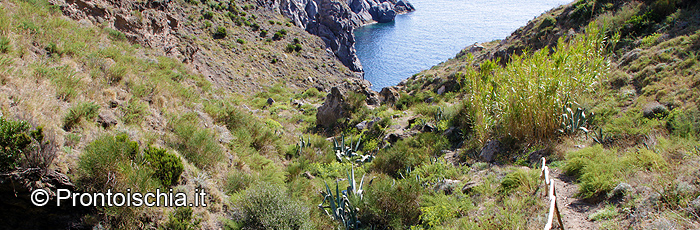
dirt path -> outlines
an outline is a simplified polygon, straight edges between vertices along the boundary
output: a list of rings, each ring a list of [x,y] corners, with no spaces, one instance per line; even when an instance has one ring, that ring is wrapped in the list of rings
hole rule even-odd
[[[596,205],[589,204],[584,201],[574,197],[578,190],[578,185],[574,184],[573,180],[562,174],[559,169],[555,169],[550,172],[554,181],[556,189],[558,206],[560,210],[565,229],[598,229],[598,225],[588,219],[588,216],[593,213],[597,209]],[[554,226],[558,226],[557,222]]]

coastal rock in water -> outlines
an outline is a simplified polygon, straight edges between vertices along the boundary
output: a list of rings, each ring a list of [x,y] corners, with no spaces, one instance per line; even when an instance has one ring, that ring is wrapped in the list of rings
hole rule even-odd
[[[295,25],[305,29],[310,33],[319,36],[346,67],[355,72],[363,72],[363,68],[356,54],[354,34],[354,28],[356,28],[373,21],[382,22],[392,22],[397,14],[416,10],[408,1],[404,0],[274,0],[267,5],[274,10],[278,11],[283,15],[293,21]]]
[[[383,2],[383,3],[373,6],[370,10],[370,15],[371,13],[373,19],[378,22],[381,23],[385,23],[393,21],[397,13],[394,10],[392,6],[389,2]]]
[[[330,92],[327,96],[325,101],[319,108],[316,116],[317,120],[317,125],[321,126],[328,127],[336,123],[338,119],[342,118],[345,112],[343,108],[346,106],[345,97],[340,91],[337,87],[333,87]]]
[[[407,1],[402,0],[398,0],[394,5],[394,10],[398,13],[404,13],[408,12],[415,11],[415,7],[410,3]]]

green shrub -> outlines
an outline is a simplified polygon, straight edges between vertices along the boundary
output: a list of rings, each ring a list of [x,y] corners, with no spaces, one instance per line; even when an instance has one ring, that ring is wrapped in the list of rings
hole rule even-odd
[[[673,134],[682,137],[696,137],[700,136],[700,110],[696,107],[692,107],[687,109],[682,109],[676,108],[671,111],[666,124],[666,128]]]
[[[235,170],[227,175],[224,187],[224,192],[227,194],[231,194],[247,189],[251,184],[255,182],[255,178],[251,174]]]
[[[61,49],[60,49],[56,43],[50,42],[45,48],[49,56],[55,56],[53,55],[61,56],[63,53]]]
[[[180,117],[171,123],[176,137],[172,143],[188,161],[192,163],[199,168],[202,169],[211,167],[223,160],[224,156],[222,149],[216,141],[216,138],[212,132],[207,129],[202,129],[197,126],[197,115],[190,113]]]
[[[0,37],[0,53],[8,53],[11,49],[10,43],[10,39],[4,36]]]
[[[285,47],[285,51],[290,53],[293,52],[294,52],[295,46],[294,44],[287,44],[286,49]]]
[[[273,40],[280,40],[286,36],[287,34],[287,30],[283,29],[279,30],[273,35]]]
[[[203,14],[204,19],[210,20],[213,19],[214,15],[215,14],[211,11],[205,11]]]
[[[420,195],[423,189],[418,182],[412,179],[398,180],[396,181],[390,178],[384,177],[374,178],[374,183],[366,188],[364,198],[355,206],[359,208],[360,212],[360,220],[363,225],[368,226],[373,226],[379,229],[404,229],[408,226],[417,225],[420,219],[421,211],[419,204],[420,202]]]
[[[142,101],[134,97],[132,97],[127,104],[120,107],[124,114],[122,120],[127,124],[140,124],[145,117],[149,115],[148,105]]]
[[[105,30],[110,38],[110,39],[118,41],[124,41],[127,39],[125,34],[120,31],[107,27],[106,26],[104,30]]]
[[[222,26],[218,26],[215,32],[214,33],[215,38],[225,38],[227,35],[227,30],[226,28]]]
[[[439,155],[441,150],[449,148],[449,143],[444,136],[432,133],[422,133],[417,136],[398,141],[392,147],[381,150],[373,161],[372,164],[375,169],[379,171],[398,178],[400,173],[408,169],[413,169],[421,165],[429,159],[430,157]]]
[[[154,174],[156,178],[158,178],[163,186],[169,187],[178,183],[180,176],[184,169],[183,165],[179,157],[175,154],[169,153],[164,149],[151,147],[150,146],[144,150],[144,157],[150,167],[154,170]]]
[[[65,66],[51,67],[51,68],[44,66],[39,66],[34,70],[37,76],[46,78],[51,79],[56,87],[56,96],[61,99],[65,101],[69,101],[77,95],[80,84],[81,86],[80,78],[77,74],[77,72],[73,71],[71,67],[64,65]]]
[[[127,66],[126,66],[119,64],[115,64],[115,65],[109,68],[106,72],[107,79],[108,83],[112,85],[117,84],[126,76],[128,70]]]
[[[227,127],[235,136],[239,137],[239,142],[235,145],[254,148],[259,151],[266,146],[272,146],[278,149],[277,143],[279,136],[268,126],[252,115],[231,107],[224,117],[220,118],[219,120],[225,123]]]
[[[158,182],[151,179],[152,171],[146,167],[133,167],[132,162],[139,162],[139,144],[135,141],[131,141],[126,134],[120,134],[116,136],[104,136],[100,137],[86,146],[82,154],[79,158],[78,167],[79,178],[78,183],[82,188],[88,191],[105,191],[109,188],[124,188],[120,186],[131,186],[132,190],[143,189],[158,184]],[[140,183],[133,184],[127,183],[129,181],[140,181]],[[132,186],[138,186],[136,189]]]
[[[92,102],[82,102],[70,108],[67,115],[63,119],[63,130],[69,131],[82,121],[84,120],[92,122],[97,118],[99,111],[99,106]]]
[[[539,170],[530,170],[516,169],[514,172],[507,174],[501,182],[500,189],[501,193],[507,194],[516,190],[522,191],[526,193],[533,193],[537,188],[540,182],[539,177]]]
[[[566,159],[566,163],[564,167],[565,174],[578,178],[579,184],[579,195],[585,198],[590,198],[599,197],[606,194],[616,186],[620,181],[621,172],[624,168],[617,154],[613,151],[605,149],[600,145],[596,145],[591,147],[586,148],[567,154]]]
[[[268,32],[267,30],[261,30],[259,34],[259,36],[263,38],[267,36]]]
[[[3,117],[0,116],[0,172],[11,170],[17,167],[22,153],[28,151],[29,148],[32,141],[28,133],[30,126],[26,121],[15,121],[7,120]]]
[[[252,229],[310,229],[309,218],[309,209],[293,198],[287,195],[286,190],[283,186],[265,183],[259,183],[248,189],[241,199],[239,204],[242,216],[241,222],[246,226]]]
[[[322,96],[322,94],[314,87],[307,89],[302,95],[303,98],[316,98]]]
[[[235,41],[240,44],[245,44],[246,42],[246,41],[240,38],[239,38]]]
[[[592,214],[590,214],[588,218],[593,221],[605,220],[609,220],[614,218],[620,214],[618,212],[613,205],[609,205],[604,208],[599,210]]]
[[[169,230],[193,230],[200,229],[200,225],[201,219],[197,218],[198,217],[193,216],[193,209],[190,207],[177,207],[171,214],[167,222],[162,226],[158,229]]]

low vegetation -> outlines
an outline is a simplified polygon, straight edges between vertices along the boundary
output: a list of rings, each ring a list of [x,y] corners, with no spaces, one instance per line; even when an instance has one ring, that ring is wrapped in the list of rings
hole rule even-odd
[[[678,228],[697,228],[699,222],[697,170],[700,131],[697,51],[700,43],[698,5],[690,1],[625,1],[581,0],[543,15],[519,32],[524,36],[501,42],[519,52],[504,56],[487,55],[496,43],[487,43],[483,53],[463,53],[409,79],[396,88],[399,96],[393,103],[374,104],[372,95],[343,88],[343,117],[327,128],[317,124],[317,115],[331,84],[353,85],[346,68],[327,55],[322,42],[261,5],[244,1],[186,1],[179,4],[189,19],[177,22],[198,33],[185,32],[182,42],[198,47],[200,54],[223,58],[219,62],[193,63],[186,56],[165,57],[160,50],[143,47],[127,33],[105,26],[81,25],[62,16],[60,10],[44,1],[11,0],[0,3],[0,85],[11,90],[0,90],[0,172],[36,167],[67,173],[80,192],[172,190],[193,195],[196,191],[207,190],[207,207],[127,208],[97,207],[83,221],[106,228],[206,229],[535,229],[543,227],[547,206],[537,168],[541,157],[546,157],[554,173],[570,177],[578,188],[575,198],[596,208],[587,214],[596,228],[645,228],[648,219],[668,221]],[[222,67],[222,73],[202,74],[209,64]],[[31,117],[30,122],[8,117]],[[493,148],[493,158],[484,156]]]

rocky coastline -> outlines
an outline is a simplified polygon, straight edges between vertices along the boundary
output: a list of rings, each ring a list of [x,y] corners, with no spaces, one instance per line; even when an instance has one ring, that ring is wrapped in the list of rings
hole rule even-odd
[[[270,7],[287,17],[296,25],[303,28],[310,33],[321,37],[328,47],[339,59],[342,63],[352,71],[362,74],[364,69],[357,56],[355,46],[354,29],[367,24],[376,22],[381,23],[391,22],[399,14],[410,12],[415,10],[414,6],[406,0],[280,0],[272,2]]]

